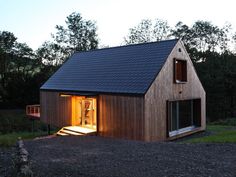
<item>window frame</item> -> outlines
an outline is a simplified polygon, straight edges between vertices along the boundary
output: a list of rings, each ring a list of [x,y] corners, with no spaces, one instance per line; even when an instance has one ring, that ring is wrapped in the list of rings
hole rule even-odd
[[[201,98],[191,98],[193,99],[175,100],[168,100],[167,103],[167,137],[173,137],[184,133],[193,131],[200,128],[202,126],[201,117],[201,110],[202,112],[201,103]],[[179,105],[181,101],[192,101],[190,102],[191,106],[191,125],[186,127],[180,128],[179,122],[180,124],[180,114]],[[176,106],[176,118],[177,120],[175,121],[177,125],[175,130],[172,130],[172,114],[173,104],[177,105]]]
[[[187,83],[188,79],[187,74],[188,69],[187,68],[187,60],[176,58],[174,58],[174,62],[173,63],[174,67],[173,72],[174,70],[173,75],[173,77],[174,83],[179,84],[183,84]],[[180,81],[178,78],[177,78],[179,74],[177,73],[178,69],[177,68],[177,63],[180,62],[182,64],[181,69],[181,77],[182,77]]]

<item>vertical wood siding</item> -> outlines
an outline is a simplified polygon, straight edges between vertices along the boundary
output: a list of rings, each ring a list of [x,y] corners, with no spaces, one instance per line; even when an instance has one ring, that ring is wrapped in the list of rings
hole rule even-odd
[[[195,98],[201,98],[201,130],[205,129],[205,92],[194,69],[193,64],[186,51],[182,43],[178,42],[168,58],[165,64],[154,81],[145,95],[145,139],[148,141],[167,140],[167,100],[181,100]],[[179,59],[183,59],[187,60],[187,83],[183,84],[175,84],[173,81],[174,73],[174,60],[175,58]],[[179,52],[179,48],[181,48],[181,52]]]
[[[167,100],[179,100],[199,98],[201,99],[201,130],[205,130],[205,92],[196,74],[192,63],[182,43],[178,42],[168,58],[165,64],[145,95],[146,96],[135,96],[113,95],[99,95],[97,102],[98,113],[97,122],[98,134],[102,136],[140,140],[152,141],[167,140]],[[75,106],[72,100],[72,97],[60,97],[60,92],[40,91],[41,116],[41,120],[46,123],[60,127],[69,125],[76,124],[75,120],[71,120],[72,114],[72,107]],[[183,59],[187,60],[187,83],[183,84],[176,84],[173,82],[174,62],[174,58]],[[180,47],[182,52],[178,52]]]
[[[61,97],[59,92],[41,91],[40,92],[40,104],[41,108],[40,119],[44,122],[55,126],[60,127],[71,125],[72,122],[71,117],[72,104],[71,97]]]
[[[99,116],[98,125],[99,135],[103,136],[121,138],[137,140],[144,140],[144,101],[143,97],[126,96],[108,95],[100,95],[98,100],[99,104],[98,103],[99,109]]]

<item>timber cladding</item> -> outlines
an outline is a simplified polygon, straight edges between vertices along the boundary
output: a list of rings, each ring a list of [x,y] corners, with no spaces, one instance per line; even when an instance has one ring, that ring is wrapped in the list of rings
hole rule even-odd
[[[133,67],[131,71],[135,71],[132,76],[141,76],[139,77],[129,78],[130,73],[128,71],[126,62],[123,62],[123,53],[121,59],[117,56],[117,61],[106,67],[111,74],[119,74],[107,80],[102,77],[106,71],[102,68],[100,77],[95,71],[93,76],[92,81],[96,80],[98,85],[94,84],[92,92],[80,92],[80,86],[84,86],[78,81],[85,82],[89,81],[88,74],[80,73],[80,80],[77,81],[78,88],[68,95],[60,95],[60,91],[48,91],[52,85],[54,90],[53,81],[43,86],[40,92],[41,120],[46,123],[59,127],[74,125],[76,126],[80,125],[80,114],[82,119],[82,114],[84,117],[83,109],[78,106],[82,98],[91,98],[96,99],[94,117],[97,117],[96,124],[97,134],[102,136],[129,139],[151,141],[163,141],[173,139],[178,137],[169,137],[167,117],[168,113],[167,104],[170,101],[188,100],[199,99],[200,110],[198,116],[201,120],[201,126],[196,128],[194,131],[185,133],[188,134],[205,129],[205,124],[206,118],[205,111],[205,92],[196,73],[193,64],[184,47],[181,41],[169,41],[172,47],[165,43],[160,43],[160,53],[157,52],[158,47],[157,43],[151,43],[146,46],[152,47],[152,52],[141,52],[140,54],[138,49],[143,45],[136,45],[129,47],[109,49],[107,52],[119,50],[125,50],[124,55],[129,63],[131,58],[141,57],[138,64]],[[123,84],[118,83],[120,90],[115,87],[110,81],[115,81],[118,77],[125,78]],[[94,61],[94,71],[102,65],[96,65],[102,60],[97,61],[95,56],[94,60],[83,60],[86,61]],[[126,52],[130,51],[131,47],[136,49],[129,54],[133,57],[126,56]],[[63,77],[68,74],[66,69],[64,74],[64,70],[58,70],[63,73]],[[156,63],[158,67],[153,70],[152,63]],[[82,71],[86,73],[88,70],[79,70],[76,66],[75,71]],[[73,78],[78,78],[77,73],[70,79],[74,82]],[[63,90],[65,85],[62,84],[58,90]],[[113,73],[112,69],[115,65],[116,72]],[[84,83],[89,86],[88,91],[91,85],[91,83]],[[80,60],[71,59],[74,63]],[[134,80],[137,85],[131,85]],[[54,76],[60,78],[62,74]],[[97,50],[98,60],[100,54]],[[66,80],[65,84],[71,83]],[[163,58],[161,56],[165,54],[167,55]],[[185,134],[178,135],[179,138]],[[175,75],[177,70],[179,75]],[[101,91],[99,86],[103,86]],[[105,55],[109,58],[111,55]],[[91,63],[87,63],[87,67]],[[94,79],[98,76],[98,80]],[[105,50],[100,51],[105,53]],[[148,66],[144,65],[147,62]],[[61,81],[58,78],[57,82]],[[104,82],[109,80],[109,83]]]
[[[145,95],[145,140],[150,141],[155,141],[164,140],[168,139],[167,131],[167,100],[182,100],[200,98],[201,100],[201,126],[199,130],[204,130],[206,125],[205,124],[205,117],[206,119],[205,110],[205,92],[198,78],[192,63],[182,43],[178,42],[172,51],[163,67],[154,81]],[[175,58],[182,59],[187,61],[187,73],[188,79],[186,83],[177,84],[173,82],[174,70],[174,62]]]
[[[40,119],[44,122],[55,126],[60,127],[71,125],[72,122],[71,117],[72,104],[71,97],[61,97],[59,92],[41,91],[40,92],[40,102],[41,108]]]
[[[114,137],[121,138],[139,140],[144,140],[145,136],[144,135],[144,96],[131,96],[109,95],[99,95],[99,104],[98,102],[99,110],[99,116],[98,125],[99,135],[110,137]]]
[[[102,136],[110,137],[114,137],[128,139],[140,140],[144,140],[144,96],[133,96],[111,95],[98,95],[98,109],[97,124],[98,134]],[[59,127],[68,126],[74,124],[74,120],[72,110],[73,106],[75,106],[72,100],[74,97],[61,97],[60,92],[40,91],[41,116],[41,120],[46,123]]]

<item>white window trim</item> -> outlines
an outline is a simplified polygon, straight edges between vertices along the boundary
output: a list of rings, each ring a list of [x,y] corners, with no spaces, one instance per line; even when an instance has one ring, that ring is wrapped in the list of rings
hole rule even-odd
[[[187,127],[180,129],[169,132],[169,137],[171,137],[181,134],[192,131],[197,128],[195,127],[197,126],[190,126],[188,127]]]

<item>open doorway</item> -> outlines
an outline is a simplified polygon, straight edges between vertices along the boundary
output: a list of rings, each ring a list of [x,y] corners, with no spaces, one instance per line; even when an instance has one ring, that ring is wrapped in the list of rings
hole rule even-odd
[[[96,130],[97,130],[97,102],[96,98],[81,96],[73,96],[72,101],[72,125],[75,126],[79,126],[85,128]]]

